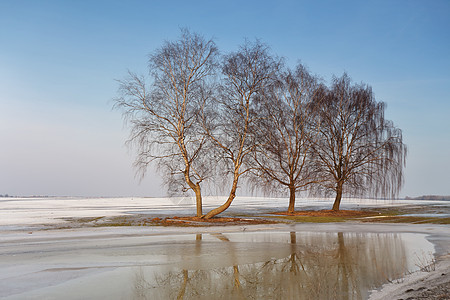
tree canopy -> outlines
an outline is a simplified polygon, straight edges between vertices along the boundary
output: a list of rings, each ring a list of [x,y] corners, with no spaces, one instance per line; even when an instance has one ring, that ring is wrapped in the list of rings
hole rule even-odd
[[[197,217],[210,218],[226,210],[231,204],[243,180],[255,188],[261,188],[272,194],[289,194],[289,213],[295,210],[295,195],[300,191],[308,191],[316,195],[335,193],[334,211],[339,209],[343,193],[355,196],[369,195],[391,197],[397,195],[402,185],[407,150],[402,138],[402,131],[384,117],[385,103],[376,101],[370,85],[353,83],[347,74],[334,78],[329,87],[300,63],[293,69],[286,66],[283,59],[273,54],[268,46],[257,40],[253,42],[246,41],[235,51],[221,56],[214,40],[208,40],[183,28],[179,40],[166,42],[149,56],[149,77],[129,72],[128,77],[119,81],[119,95],[115,100],[115,107],[121,109],[130,127],[129,144],[137,150],[135,165],[139,175],[144,176],[149,163],[155,162],[164,176],[166,186],[171,194],[191,192],[196,196]],[[201,186],[204,182],[223,185],[229,193],[224,204],[203,215]]]
[[[403,142],[401,130],[395,127],[392,122],[384,118],[385,103],[376,101],[370,86],[363,84],[353,84],[349,76],[345,74],[340,77],[335,77],[331,87],[325,90],[323,100],[318,105],[319,125],[318,135],[314,142],[314,162],[319,173],[320,183],[316,188],[334,191],[336,195],[332,210],[338,210],[343,193],[356,196],[369,195],[388,197],[394,197],[399,191],[403,182],[403,167],[406,159],[407,149]]]

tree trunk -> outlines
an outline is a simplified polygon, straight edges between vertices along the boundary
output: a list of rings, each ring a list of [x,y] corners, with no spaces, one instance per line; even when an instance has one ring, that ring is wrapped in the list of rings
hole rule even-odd
[[[227,209],[231,204],[235,197],[235,193],[236,193],[239,176],[236,170],[234,177],[232,188],[230,192],[230,194],[226,202],[217,208],[214,209],[207,213],[204,217],[205,219],[209,219],[221,213]]]
[[[235,197],[235,192],[232,192],[228,198],[226,202],[217,208],[214,209],[207,213],[204,217],[205,219],[209,219],[221,213],[227,209],[231,204]]]
[[[352,273],[352,269],[349,264],[350,260],[347,249],[345,245],[345,241],[344,239],[343,232],[338,232],[338,271],[337,271],[340,275],[337,279],[340,284],[338,284],[338,288],[341,295],[350,295],[351,293],[349,286],[349,278],[353,277],[351,273]]]
[[[294,244],[293,245],[297,244],[296,237],[296,233],[295,231],[291,231],[290,234],[290,244]]]
[[[239,278],[239,274],[240,276],[239,270],[237,265],[235,265],[233,266],[234,280],[234,289],[239,290],[237,291],[241,292],[241,284]],[[240,292],[239,294],[241,294]]]
[[[295,194],[296,190],[294,186],[289,186],[289,190],[290,194],[289,202],[288,213],[294,213],[295,211],[295,199],[296,195]]]
[[[339,211],[340,207],[340,203],[342,198],[343,187],[343,183],[339,182],[338,181],[336,188],[336,196],[332,209],[334,211]]]
[[[187,162],[186,164],[186,168],[184,172],[184,174],[185,180],[188,185],[195,194],[196,199],[196,203],[197,217],[202,217],[202,201],[201,188],[199,183],[198,182],[196,183],[192,182],[192,181],[189,174],[190,170],[190,166]]]
[[[188,275],[188,270],[184,270],[186,269],[182,270],[183,278],[183,283],[177,297],[177,300],[179,299],[183,299],[185,294],[188,281],[189,280]]]
[[[195,189],[194,190],[196,198],[196,205],[197,213],[197,217],[201,217],[203,215],[202,212],[202,199],[200,186],[197,184]]]

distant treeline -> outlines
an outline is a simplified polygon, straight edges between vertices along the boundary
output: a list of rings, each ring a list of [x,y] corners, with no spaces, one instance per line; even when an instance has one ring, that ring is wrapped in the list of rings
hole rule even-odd
[[[422,195],[424,196],[412,197],[405,197],[406,200],[441,200],[450,201],[450,196],[434,195]]]
[[[43,195],[14,195],[4,194],[0,194],[0,198],[46,198],[53,197],[55,196],[50,196],[46,195],[42,196]]]

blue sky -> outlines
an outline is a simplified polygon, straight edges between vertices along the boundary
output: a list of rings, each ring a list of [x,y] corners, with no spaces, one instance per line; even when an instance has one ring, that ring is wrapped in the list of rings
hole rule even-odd
[[[386,116],[402,129],[409,149],[405,186],[400,195],[450,194],[450,68],[450,1],[416,1],[198,1],[14,1],[0,0],[0,194],[23,195],[124,196],[164,196],[159,174],[151,169],[140,185],[132,170],[133,152],[123,145],[127,135],[119,112],[110,108],[118,87],[115,79],[123,79],[128,69],[140,73],[147,72],[147,55],[160,46],[164,40],[177,39],[180,27],[186,27],[216,41],[222,52],[233,50],[246,38],[258,38],[269,45],[276,54],[286,57],[289,65],[300,61],[326,80],[346,72],[357,82],[365,82],[372,86],[377,99],[387,103]]]

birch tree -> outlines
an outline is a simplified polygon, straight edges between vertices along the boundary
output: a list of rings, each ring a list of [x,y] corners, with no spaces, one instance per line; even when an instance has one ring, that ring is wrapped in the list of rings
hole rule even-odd
[[[186,191],[190,190],[194,192],[196,199],[197,216],[202,216],[202,197],[201,184],[210,174],[213,161],[209,156],[208,140],[199,122],[201,108],[211,93],[210,83],[216,72],[218,51],[215,43],[187,30],[182,30],[181,37],[176,41],[167,41],[149,57],[149,70],[150,78],[132,73],[125,79],[119,82],[119,96],[115,101],[115,107],[122,109],[124,115],[130,126],[130,137],[128,142],[137,149],[137,156],[134,164],[140,175],[144,176],[150,162],[156,161],[160,170],[164,172],[165,182],[171,192]]]
[[[229,180],[229,192],[227,200],[220,206],[207,213],[204,218],[210,218],[224,211],[229,207],[236,196],[239,182],[243,176],[247,175],[254,166],[248,163],[256,148],[258,142],[253,134],[258,116],[256,112],[256,100],[267,86],[272,83],[281,64],[280,60],[271,56],[268,47],[258,41],[253,43],[246,42],[240,49],[225,56],[223,60],[221,89],[217,97],[210,103],[209,110],[204,113],[209,116],[210,123],[204,121],[204,127],[209,137],[216,148],[221,159],[224,176]]]
[[[323,101],[318,105],[318,111],[320,123],[318,138],[312,147],[316,156],[316,166],[322,180],[320,188],[334,192],[336,197],[332,209],[336,211],[339,210],[342,197],[344,193],[355,196],[368,195],[372,196],[395,197],[398,193],[403,183],[403,168],[406,162],[407,148],[402,139],[402,131],[394,125],[392,121],[384,118],[385,103],[376,101],[370,86],[363,84],[353,84],[348,75],[344,73],[342,77],[333,79],[332,86],[324,92],[325,96]]]
[[[313,183],[317,181],[316,174],[312,160],[314,155],[311,150],[312,142],[316,137],[317,133],[313,119],[315,118],[314,101],[319,101],[317,90],[319,85],[318,79],[311,75],[303,65],[299,64],[294,71],[288,69],[279,75],[277,83],[269,87],[261,100],[261,104],[258,111],[260,116],[257,128],[258,146],[254,157],[257,168],[256,175],[251,182],[257,186],[264,186],[265,190],[269,189],[271,194],[275,192],[284,194],[287,189],[289,196],[288,212],[293,213],[295,209],[296,192],[307,189]]]

